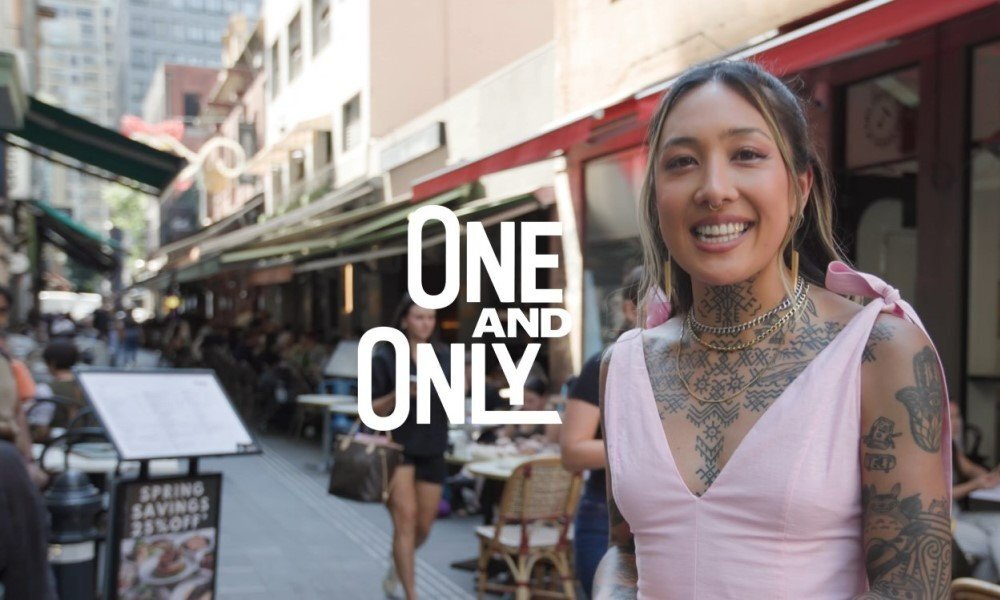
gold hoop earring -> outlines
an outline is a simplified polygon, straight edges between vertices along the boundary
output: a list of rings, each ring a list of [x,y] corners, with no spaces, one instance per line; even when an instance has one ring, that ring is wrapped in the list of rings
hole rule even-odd
[[[664,263],[664,291],[667,301],[672,301],[672,260],[668,255],[668,259]]]

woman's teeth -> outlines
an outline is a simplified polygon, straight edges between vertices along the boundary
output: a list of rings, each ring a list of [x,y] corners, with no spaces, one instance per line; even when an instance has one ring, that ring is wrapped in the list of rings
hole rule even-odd
[[[735,240],[741,235],[750,227],[750,223],[730,223],[700,226],[695,228],[695,233],[699,240],[706,243],[726,243]]]

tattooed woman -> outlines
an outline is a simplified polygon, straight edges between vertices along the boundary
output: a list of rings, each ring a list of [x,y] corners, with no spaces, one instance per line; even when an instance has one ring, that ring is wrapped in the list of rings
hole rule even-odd
[[[612,546],[597,569],[596,598],[759,599],[944,598],[950,581],[949,452],[946,394],[938,357],[915,314],[894,289],[875,277],[851,271],[840,259],[832,232],[832,198],[827,174],[817,157],[800,102],[782,82],[750,62],[721,62],[698,67],[683,75],[672,87],[651,123],[648,165],[640,208],[646,274],[647,328],[623,334],[602,366],[602,415],[606,440]],[[655,298],[665,293],[676,315],[668,320],[654,318],[670,314]],[[872,298],[864,306],[844,296]]]

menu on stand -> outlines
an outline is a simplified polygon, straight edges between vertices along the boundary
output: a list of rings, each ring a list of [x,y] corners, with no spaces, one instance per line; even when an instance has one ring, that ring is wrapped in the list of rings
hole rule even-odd
[[[259,453],[259,447],[234,409],[213,371],[176,369],[127,371],[95,369],[76,369],[75,374],[122,460],[141,460]]]

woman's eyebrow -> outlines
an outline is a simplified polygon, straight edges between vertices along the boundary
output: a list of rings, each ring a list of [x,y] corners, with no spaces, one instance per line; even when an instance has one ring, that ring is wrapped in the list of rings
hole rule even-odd
[[[773,141],[770,135],[762,129],[755,127],[736,127],[725,130],[720,136],[721,139],[757,134],[762,136],[769,140]],[[660,151],[676,146],[684,146],[697,147],[701,145],[695,137],[689,136],[674,136],[666,139],[660,147]]]
[[[740,127],[738,128],[729,128],[721,137],[725,138],[756,134],[763,136],[769,140],[772,140],[769,134],[761,129],[754,127]]]
[[[660,147],[661,151],[674,146],[689,146],[696,147],[700,145],[696,138],[689,136],[675,136],[667,139]]]

